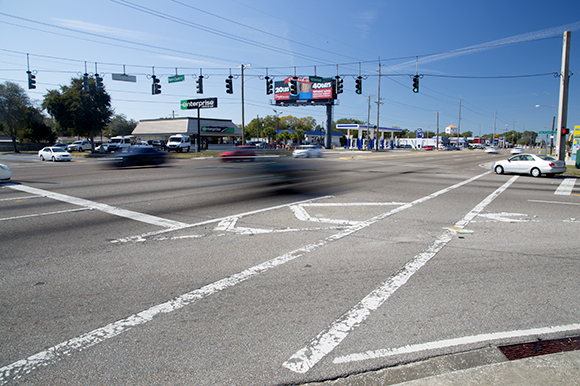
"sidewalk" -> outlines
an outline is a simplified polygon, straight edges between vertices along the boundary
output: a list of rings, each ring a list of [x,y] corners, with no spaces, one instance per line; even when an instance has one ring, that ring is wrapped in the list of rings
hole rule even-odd
[[[510,361],[496,348],[491,347],[463,353],[431,358],[424,361],[388,368],[326,382],[308,384],[308,386],[373,386],[377,385],[432,386],[498,385],[517,386],[569,386],[580,385],[580,351],[570,351],[543,355]]]

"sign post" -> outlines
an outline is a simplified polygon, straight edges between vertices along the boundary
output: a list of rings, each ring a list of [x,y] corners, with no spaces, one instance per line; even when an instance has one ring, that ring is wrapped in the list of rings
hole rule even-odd
[[[218,104],[218,98],[205,98],[201,99],[187,100],[182,100],[180,104],[182,110],[189,109],[197,109],[197,139],[196,137],[197,146],[196,148],[198,152],[201,151],[201,142],[200,144],[201,136],[200,109],[207,108],[217,108]]]

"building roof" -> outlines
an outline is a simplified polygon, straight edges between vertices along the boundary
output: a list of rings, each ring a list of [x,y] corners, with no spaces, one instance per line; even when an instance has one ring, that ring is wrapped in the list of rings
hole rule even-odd
[[[197,118],[188,118],[162,119],[140,120],[131,135],[152,135],[167,136],[175,134],[184,134],[197,135],[198,126],[197,123]],[[200,126],[201,136],[242,136],[241,129],[230,120],[209,118],[200,118]]]

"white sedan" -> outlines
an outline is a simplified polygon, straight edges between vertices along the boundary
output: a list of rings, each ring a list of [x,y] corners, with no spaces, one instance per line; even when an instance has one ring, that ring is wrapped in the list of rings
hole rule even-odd
[[[507,173],[526,174],[532,175],[534,177],[539,177],[543,174],[550,176],[563,173],[567,170],[565,162],[546,155],[530,154],[519,154],[508,159],[495,162],[492,166],[492,170],[499,174]]]
[[[322,155],[322,147],[319,145],[303,145],[299,146],[294,150],[292,155],[296,158],[301,157],[307,158],[312,157],[321,157]]]
[[[59,161],[71,161],[72,157],[70,153],[63,149],[58,147],[45,147],[38,152],[38,155],[41,161],[50,160],[54,162]]]
[[[3,164],[0,164],[0,180],[8,180],[11,178],[12,174],[11,170],[10,169],[7,165]]]

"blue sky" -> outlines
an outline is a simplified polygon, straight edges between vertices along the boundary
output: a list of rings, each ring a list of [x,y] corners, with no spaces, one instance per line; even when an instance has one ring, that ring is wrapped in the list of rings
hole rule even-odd
[[[507,129],[541,131],[551,126],[557,108],[536,106],[557,106],[560,82],[553,74],[561,70],[563,31],[572,30],[570,70],[578,75],[570,78],[568,128],[580,124],[580,4],[577,0],[549,1],[369,1],[320,0],[316,1],[216,0],[208,2],[184,0],[103,0],[89,1],[53,0],[0,0],[0,81],[16,82],[26,89],[26,53],[30,58],[30,69],[37,72],[37,90],[27,90],[31,99],[40,103],[47,90],[70,84],[70,78],[85,72],[85,61],[89,73],[105,73],[104,82],[115,112],[136,120],[176,116],[197,116],[194,110],[180,110],[180,100],[218,97],[218,108],[202,110],[204,117],[232,119],[237,125],[242,123],[241,77],[234,78],[234,95],[226,94],[224,81],[228,74],[239,75],[241,65],[246,64],[244,88],[245,123],[258,116],[274,115],[274,109],[283,115],[312,116],[322,125],[326,121],[325,107],[275,107],[272,95],[266,95],[263,77],[267,72],[278,81],[290,75],[334,77],[337,73],[344,78],[344,91],[334,109],[334,119],[355,118],[366,122],[370,97],[370,123],[376,123],[379,58],[381,63],[380,126],[436,131],[438,110],[440,130],[451,124],[457,125],[461,98],[461,131],[472,131],[475,135],[492,133],[497,110],[496,132],[503,133]],[[151,95],[152,66],[161,79],[162,95]],[[124,72],[137,77],[137,83],[113,81],[110,74]],[[418,95],[411,91],[418,58],[418,74],[423,74]],[[355,95],[355,78],[359,71],[364,76],[363,95]],[[197,94],[194,73],[205,75],[203,95]],[[167,78],[177,73],[186,75],[185,82],[169,84]],[[548,75],[511,78],[499,77],[547,74]]]

